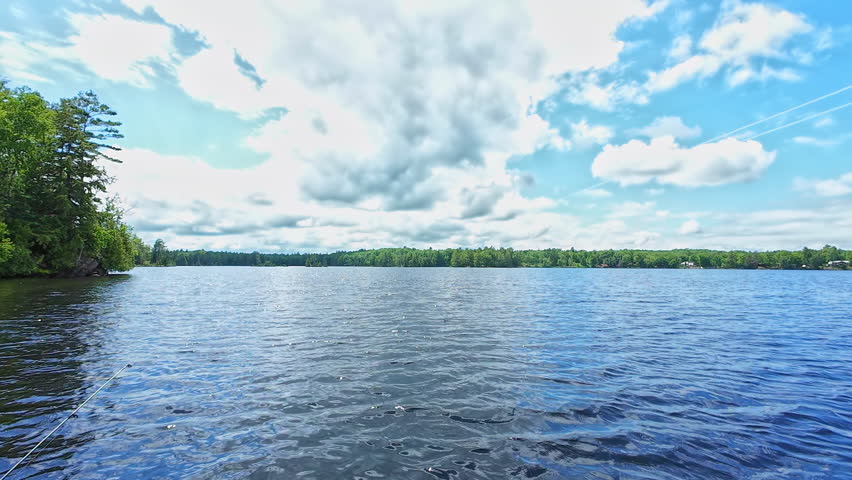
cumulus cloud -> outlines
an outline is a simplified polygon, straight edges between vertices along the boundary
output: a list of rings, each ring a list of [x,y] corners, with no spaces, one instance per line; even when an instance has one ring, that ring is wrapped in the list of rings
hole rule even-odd
[[[249,119],[260,119],[268,109],[283,108],[284,115],[265,122],[245,141],[245,145],[288,167],[288,173],[300,179],[295,188],[310,199],[328,204],[400,210],[422,210],[459,195],[456,184],[442,181],[456,171],[478,170],[471,192],[489,185],[513,187],[505,162],[546,148],[565,150],[572,144],[535,111],[537,104],[559,89],[558,80],[565,73],[607,68],[616,62],[625,45],[615,34],[624,23],[649,19],[667,7],[667,1],[609,0],[587,4],[544,1],[489,3],[487,9],[478,1],[447,2],[379,3],[368,8],[340,0],[280,5],[261,1],[245,1],[239,6],[207,1],[124,0],[137,14],[158,15],[167,25],[137,21],[113,15],[70,14],[69,21],[75,32],[62,48],[29,46],[9,33],[0,48],[13,41],[13,68],[22,75],[33,67],[66,58],[101,77],[147,87],[158,65],[173,74],[179,87],[192,97]],[[606,143],[613,136],[610,129],[581,122],[574,132],[578,146]],[[175,54],[172,31],[195,31],[204,46],[186,57]]]
[[[294,250],[332,250],[346,248],[374,248],[380,246],[465,246],[482,244],[490,232],[507,230],[514,233],[505,241],[522,242],[529,237],[544,242],[555,242],[554,238],[539,235],[549,228],[553,218],[542,212],[555,204],[547,198],[527,198],[520,195],[513,186],[492,184],[481,187],[469,187],[481,171],[439,174],[439,181],[449,186],[450,198],[440,201],[436,208],[424,211],[397,210],[389,211],[374,206],[328,205],[305,196],[297,189],[298,178],[289,174],[291,165],[271,161],[246,169],[221,169],[212,167],[197,157],[162,155],[145,149],[127,149],[117,153],[122,162],[104,165],[117,182],[110,189],[120,193],[123,203],[128,209],[127,221],[146,239],[162,238],[187,248]],[[498,244],[503,237],[495,236],[491,243]]]
[[[613,36],[618,26],[629,19],[649,17],[662,7],[639,0],[618,0],[583,6],[542,2],[489,4],[487,12],[476,2],[392,4],[382,3],[367,7],[333,1],[282,6],[247,1],[244,9],[205,2],[127,1],[137,12],[150,7],[171,24],[199,32],[209,47],[174,66],[180,86],[191,96],[247,117],[256,117],[267,108],[284,107],[288,113],[261,126],[245,144],[278,160],[300,165],[302,178],[298,188],[306,195],[320,202],[359,205],[377,204],[386,209],[425,209],[452,195],[435,178],[442,169],[482,168],[487,174],[479,186],[506,183],[505,162],[511,157],[530,154],[542,148],[565,149],[571,145],[535,111],[535,104],[555,90],[555,77],[563,72],[605,67],[615,62],[624,45]],[[600,138],[601,131],[594,130],[590,142]]]
[[[461,214],[461,219],[468,219],[480,217],[490,214],[494,208],[499,199],[506,193],[505,189],[495,185],[470,189],[466,188],[462,189],[463,207]]]
[[[827,243],[849,249],[849,240],[852,236],[852,220],[847,213],[852,210],[852,204],[837,198],[834,203],[823,205],[817,208],[802,208],[769,210],[741,213],[717,213],[710,216],[715,222],[713,228],[695,237],[685,237],[680,245],[698,245],[719,249],[752,249],[761,250],[784,249],[799,249],[805,246],[818,249]]]
[[[790,81],[798,79],[798,75],[789,67],[774,67],[765,63],[769,61],[789,61],[794,58],[789,47],[791,39],[814,31],[815,27],[802,16],[777,7],[758,3],[745,3],[734,1],[725,4],[714,25],[704,33],[697,45],[699,51],[663,71],[650,73],[646,87],[652,93],[667,90],[689,80],[709,77],[724,69],[727,73],[727,81],[732,86],[755,80],[765,81],[774,78]],[[687,50],[681,45],[676,45],[679,54]],[[755,64],[758,59],[763,63],[758,69]],[[816,42],[813,48],[824,48]]]
[[[733,87],[749,82],[766,82],[770,80],[796,81],[801,78],[796,68],[813,62],[814,53],[830,48],[832,33],[829,28],[817,28],[802,15],[771,5],[733,1],[724,2],[719,15],[712,26],[696,39],[686,34],[676,37],[667,55],[667,67],[649,72],[644,82],[633,80],[616,80],[603,82],[596,71],[572,75],[564,82],[565,98],[571,102],[609,111],[623,103],[643,105],[648,103],[651,96],[674,88],[686,82],[710,78],[722,73],[729,86]]]
[[[679,227],[678,232],[682,235],[689,235],[699,233],[702,231],[701,225],[697,220],[692,219],[686,221]]]
[[[836,179],[826,179],[822,180],[808,179],[798,177],[794,179],[794,189],[824,197],[837,197],[852,194],[852,172],[841,175]]]
[[[564,92],[564,98],[571,103],[589,106],[600,110],[611,111],[618,105],[625,103],[644,105],[648,103],[650,98],[647,89],[637,81],[614,81],[602,84],[599,73],[593,72],[572,75],[567,79],[563,81]]]
[[[596,145],[601,145],[605,144],[615,135],[611,128],[604,125],[590,125],[584,118],[578,122],[571,124],[571,143],[578,148],[587,148]]]
[[[178,57],[172,41],[172,30],[167,26],[128,19],[117,15],[94,15],[72,14],[67,18],[73,33],[69,37],[61,40],[47,36],[24,36],[9,32],[0,32],[0,51],[6,72],[10,76],[29,81],[52,82],[48,76],[79,75],[85,70],[102,78],[117,82],[124,82],[139,87],[149,87],[157,65],[169,68]],[[42,76],[33,71],[43,71]]]
[[[622,145],[607,145],[595,158],[591,168],[593,176],[606,180],[615,181],[624,186],[647,183],[653,181],[662,184],[669,184],[690,187],[723,185],[729,183],[750,181],[758,178],[775,159],[775,152],[766,151],[759,142],[752,140],[743,141],[731,138],[692,147],[684,147],[678,144],[672,135],[652,139],[647,143],[636,139]]]
[[[632,135],[638,135],[650,138],[661,137],[666,135],[670,135],[676,139],[691,139],[697,137],[701,134],[701,128],[697,126],[691,127],[687,126],[679,116],[663,116],[655,118],[648,126],[627,131]]]
[[[647,214],[652,211],[656,204],[654,201],[639,202],[627,201],[614,206],[608,217],[610,218],[617,219],[642,216]]]
[[[555,204],[545,198],[527,199],[510,190],[493,205],[490,213],[461,221],[464,202],[459,197],[444,201],[430,211],[386,211],[342,206],[332,207],[302,198],[295,186],[297,181],[287,175],[287,166],[269,162],[249,169],[231,170],[212,168],[198,158],[162,155],[146,150],[128,149],[118,153],[125,163],[105,165],[118,182],[113,186],[129,209],[127,220],[149,242],[161,237],[172,247],[239,250],[286,251],[324,251],[406,245],[416,247],[449,247],[490,245],[523,248],[677,248],[681,247],[774,249],[829,244],[843,245],[852,235],[852,221],[847,214],[852,208],[842,195],[829,199],[836,203],[812,209],[774,210],[732,214],[657,210],[655,202],[621,202],[599,221],[591,221],[566,213],[547,211]],[[662,218],[705,219],[715,226],[699,235],[678,235],[678,227],[648,229],[647,225]]]

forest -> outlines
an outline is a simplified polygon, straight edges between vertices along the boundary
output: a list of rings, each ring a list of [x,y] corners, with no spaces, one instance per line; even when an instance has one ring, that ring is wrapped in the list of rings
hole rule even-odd
[[[51,104],[38,93],[26,88],[12,89],[0,79],[0,277],[47,276],[80,276],[130,270],[134,265],[134,245],[140,243],[122,220],[122,213],[115,202],[105,195],[110,180],[99,161],[118,161],[107,154],[119,149],[107,142],[121,137],[118,128],[121,123],[112,119],[117,114],[101,102],[93,92],[85,92]]]
[[[651,250],[601,250],[593,251],[569,249],[517,250],[509,248],[442,249],[389,248],[328,253],[260,253],[224,252],[200,250],[169,250],[161,239],[151,247],[141,244],[136,261],[141,265],[180,266],[306,266],[313,267],[336,266],[418,267],[494,267],[501,268],[532,267],[551,268],[555,267],[582,268],[696,268],[719,269],[823,269],[832,261],[843,260],[852,261],[852,250],[844,250],[828,245],[819,250],[807,248],[797,251],[782,250],[762,252],[685,249],[659,251]],[[842,263],[835,268],[845,268]]]

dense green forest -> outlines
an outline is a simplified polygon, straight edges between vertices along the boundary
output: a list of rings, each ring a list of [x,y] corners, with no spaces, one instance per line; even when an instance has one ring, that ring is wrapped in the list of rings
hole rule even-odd
[[[141,265],[210,266],[371,266],[428,267],[510,267],[643,268],[805,269],[824,269],[830,261],[852,260],[852,252],[827,245],[819,250],[805,248],[800,251],[779,251],[761,252],[684,249],[663,251],[643,250],[605,250],[595,251],[550,249],[542,250],[514,250],[510,248],[442,249],[389,248],[370,250],[346,251],[325,254],[303,253],[275,254],[207,251],[203,250],[168,250],[162,240],[158,240],[153,247],[142,246],[136,262]],[[845,264],[839,264],[836,268],[844,268]]]
[[[114,111],[100,102],[94,93],[88,92],[53,103],[48,102],[39,94],[26,88],[11,89],[0,79],[0,278],[37,275],[86,275],[128,270],[134,267],[134,247],[140,243],[121,219],[121,212],[114,202],[104,198],[109,178],[98,161],[117,161],[106,153],[119,149],[106,142],[121,137]]]

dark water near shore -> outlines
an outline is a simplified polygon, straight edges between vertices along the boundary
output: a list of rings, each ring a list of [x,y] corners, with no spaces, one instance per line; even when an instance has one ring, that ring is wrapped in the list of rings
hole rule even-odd
[[[464,269],[202,267],[146,269],[104,279],[0,282],[0,469],[4,471],[125,362],[134,364],[70,421],[33,463],[9,478],[166,478],[335,479],[590,478],[705,479],[852,478],[852,272]]]

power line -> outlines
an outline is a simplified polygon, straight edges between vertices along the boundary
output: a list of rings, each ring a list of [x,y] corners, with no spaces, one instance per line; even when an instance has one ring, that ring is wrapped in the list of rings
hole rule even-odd
[[[809,105],[838,94],[850,89],[852,89],[852,83],[838,90],[806,102],[778,113],[772,115],[733,130],[705,141],[698,145],[702,145],[708,143],[727,137],[732,134],[775,118]]]
[[[852,83],[837,90],[800,104],[756,121],[725,133],[704,141],[697,145],[698,146],[713,142],[728,137],[733,134],[781,116],[846,91],[852,89]],[[789,123],[752,136],[746,139],[750,140],[818,117],[851,106],[852,102],[843,105],[819,112]],[[578,194],[599,187],[610,182],[604,181],[597,184],[579,190],[574,194]]]
[[[747,140],[751,140],[770,133],[792,126],[835,111],[851,106],[852,106],[852,102],[848,102],[848,103],[820,112],[813,114],[792,122],[749,137]]]
[[[582,189],[576,192],[575,193],[575,194],[579,194],[599,187],[609,182],[603,181],[596,184]]]

